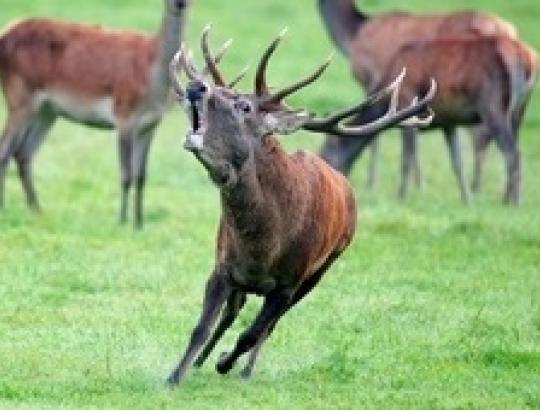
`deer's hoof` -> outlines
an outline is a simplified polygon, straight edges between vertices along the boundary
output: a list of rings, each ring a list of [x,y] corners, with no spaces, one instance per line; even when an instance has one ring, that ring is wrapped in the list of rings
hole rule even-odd
[[[178,385],[179,383],[179,375],[177,371],[173,371],[169,376],[167,379],[167,383],[170,387],[174,387]]]
[[[227,374],[232,368],[232,363],[229,359],[229,355],[227,352],[223,352],[220,356],[216,365],[216,371],[221,374]]]
[[[240,373],[240,377],[245,380],[247,380],[251,377],[252,373],[252,369],[250,367],[246,366]]]

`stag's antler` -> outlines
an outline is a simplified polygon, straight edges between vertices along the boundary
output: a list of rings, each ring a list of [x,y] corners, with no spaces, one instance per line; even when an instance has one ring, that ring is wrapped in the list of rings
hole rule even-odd
[[[244,67],[241,71],[231,82],[227,83],[219,69],[218,65],[224,56],[227,50],[232,43],[232,39],[227,40],[218,50],[215,56],[212,53],[208,44],[208,36],[211,26],[207,25],[203,30],[200,41],[206,65],[203,70],[198,70],[193,61],[191,51],[186,52],[183,43],[180,49],[176,54],[171,62],[169,73],[174,89],[179,93],[178,87],[180,87],[176,73],[182,65],[189,79],[193,81],[197,80],[205,82],[208,77],[212,77],[215,85],[223,87],[232,88],[245,76],[249,68],[248,66]]]
[[[269,59],[272,55],[286,33],[288,29],[283,29],[275,39],[270,44],[261,57],[257,70],[255,79],[254,90],[255,94],[261,99],[261,106],[269,105],[268,106],[279,104],[283,101],[284,98],[312,83],[320,77],[329,65],[333,57],[333,53],[309,76],[297,82],[274,93],[271,93],[266,80],[266,71]]]
[[[368,98],[367,100],[353,107],[340,111],[325,118],[310,118],[303,127],[308,130],[318,132],[327,132],[342,136],[364,136],[371,135],[383,129],[399,124],[405,126],[420,126],[430,124],[433,114],[427,105],[433,98],[437,88],[436,82],[432,79],[429,90],[422,99],[414,98],[410,105],[398,111],[399,94],[401,85],[406,74],[405,67],[391,84]],[[272,41],[263,54],[258,65],[255,79],[254,92],[259,99],[261,108],[270,110],[278,106],[284,107],[283,102],[284,98],[312,83],[319,78],[331,62],[331,56],[326,60],[309,76],[272,94],[266,80],[266,70],[270,59],[286,32],[286,28]],[[340,123],[346,120],[377,102],[389,96],[390,100],[387,111],[383,116],[372,122],[356,126],[345,126]],[[418,114],[427,110],[431,113],[425,118],[417,118]]]
[[[404,126],[424,126],[429,125],[433,117],[433,113],[428,105],[435,95],[437,89],[437,85],[434,79],[431,79],[430,89],[422,99],[415,97],[407,107],[397,110],[400,87],[406,74],[405,67],[392,83],[383,89],[371,96],[365,101],[352,108],[341,111],[324,118],[311,118],[304,126],[305,129],[318,132],[325,132],[341,136],[352,136],[354,137],[371,135],[381,130],[397,124]],[[384,115],[372,122],[356,126],[352,125],[343,125],[341,122],[347,119],[388,96],[390,94],[390,100],[388,108]],[[429,113],[425,118],[419,118],[417,115],[427,110]]]

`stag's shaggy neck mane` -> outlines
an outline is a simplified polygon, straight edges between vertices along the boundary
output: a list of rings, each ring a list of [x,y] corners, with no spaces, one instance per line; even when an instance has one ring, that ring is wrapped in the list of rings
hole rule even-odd
[[[235,184],[221,189],[221,199],[224,218],[223,222],[233,227],[243,236],[243,240],[249,242],[277,229],[276,223],[280,215],[276,214],[276,203],[281,212],[286,211],[286,204],[301,202],[294,199],[299,195],[303,195],[303,187],[308,184],[298,184],[298,178],[290,172],[295,166],[291,156],[284,151],[275,136],[266,136],[254,150],[253,154],[241,168],[238,172],[238,178]]]

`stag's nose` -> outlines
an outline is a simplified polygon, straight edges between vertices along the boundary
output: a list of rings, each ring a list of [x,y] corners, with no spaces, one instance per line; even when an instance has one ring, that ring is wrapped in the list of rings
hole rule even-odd
[[[186,0],[175,0],[175,6],[178,8],[183,8],[187,6],[188,5],[188,1]]]
[[[191,133],[187,135],[187,136],[184,143],[184,149],[191,152],[197,152],[202,150],[204,145],[203,136],[200,134],[195,133]]]
[[[197,81],[193,82],[188,85],[186,91],[188,100],[193,104],[194,103],[201,100],[204,94],[207,90],[207,88],[205,84],[201,82]]]

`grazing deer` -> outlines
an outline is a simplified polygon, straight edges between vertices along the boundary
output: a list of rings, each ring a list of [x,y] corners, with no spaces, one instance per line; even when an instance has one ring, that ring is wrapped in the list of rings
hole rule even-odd
[[[403,75],[379,93],[360,105],[324,118],[316,118],[302,110],[293,110],[283,103],[284,98],[315,81],[330,63],[325,61],[311,76],[279,91],[271,93],[266,81],[266,70],[269,59],[281,39],[281,35],[274,40],[262,56],[256,74],[254,92],[250,94],[239,93],[227,85],[216,65],[208,48],[205,29],[202,38],[202,50],[215,85],[211,84],[195,67],[183,47],[171,65],[171,74],[179,98],[185,105],[191,124],[184,147],[193,153],[205,168],[220,192],[222,214],[218,232],[215,268],[207,282],[202,311],[184,355],[168,379],[171,384],[178,384],[184,377],[200,349],[207,343],[194,364],[201,366],[223,334],[235,320],[250,292],[264,297],[264,303],[254,322],[240,336],[233,350],[221,356],[217,364],[217,372],[224,374],[230,370],[241,355],[251,350],[248,363],[242,374],[245,378],[250,375],[261,345],[272,332],[278,320],[316,285],[324,273],[349,244],[354,234],[356,222],[356,207],[353,193],[346,179],[317,156],[302,151],[289,155],[280,147],[276,133],[290,133],[300,128],[352,137],[372,136],[374,132],[393,125],[425,110],[435,91],[435,84],[421,101],[416,100],[403,110],[397,111],[395,104],[391,104],[388,111],[371,123],[349,127],[340,123],[390,93],[395,103]],[[190,81],[185,90],[176,79],[177,65],[182,66]],[[221,311],[221,319],[209,340],[210,332]]]
[[[120,222],[125,222],[127,218],[128,197],[131,186],[135,184],[134,219],[135,226],[140,227],[143,222],[143,198],[148,150],[155,130],[166,108],[170,90],[168,74],[168,64],[179,46],[188,0],[164,0],[164,16],[160,32],[155,36],[119,31],[112,31],[96,26],[67,23],[45,19],[30,19],[11,25],[0,38],[0,77],[7,105],[7,119],[0,143],[0,206],[4,206],[4,184],[6,167],[10,158],[14,157],[29,208],[37,210],[39,206],[31,172],[33,156],[39,145],[58,117],[63,117],[88,126],[117,130],[121,180]]]
[[[368,93],[372,93],[378,85],[390,61],[401,46],[411,41],[432,39],[437,37],[463,34],[474,35],[504,35],[512,38],[516,38],[516,31],[512,25],[498,17],[476,11],[468,10],[442,14],[427,14],[421,15],[402,12],[392,12],[369,16],[356,8],[353,0],[318,0],[319,11],[332,40],[350,61],[352,70],[356,78],[363,86]],[[321,151],[321,155],[344,174],[348,174],[360,152],[357,141],[328,137]],[[402,168],[411,166],[405,162],[413,162],[417,183],[420,184],[420,172],[416,156],[415,141],[407,141],[408,136],[403,134],[403,155]],[[454,162],[458,159],[454,154],[458,143],[456,134],[444,134],[451,154],[452,164],[461,187],[464,179],[461,163]],[[368,172],[367,185],[373,186],[376,175],[378,152],[377,139],[371,146],[371,159]],[[468,190],[462,196],[465,201],[468,197]]]
[[[455,136],[456,126],[463,125],[468,126],[480,124],[485,129],[484,134],[495,138],[506,162],[507,178],[504,202],[518,204],[520,200],[520,157],[517,138],[524,111],[535,79],[536,59],[535,52],[520,42],[504,36],[492,37],[465,36],[460,37],[411,42],[401,47],[389,64],[386,72],[381,81],[381,88],[401,67],[406,67],[408,74],[403,83],[401,96],[405,101],[428,88],[430,79],[434,78],[438,85],[438,92],[430,105],[435,115],[429,127],[444,129],[445,135]],[[359,116],[359,121],[366,121],[380,111],[385,109],[385,102],[381,101],[370,108],[374,111],[366,112]],[[405,126],[402,131],[405,136],[404,140],[412,141],[416,139],[416,127]],[[403,170],[405,184],[401,186],[402,193],[406,192],[410,171],[410,167]],[[460,163],[459,151],[450,144],[453,163]],[[466,192],[464,182],[461,181],[462,195]]]

